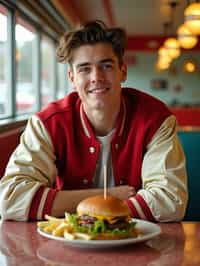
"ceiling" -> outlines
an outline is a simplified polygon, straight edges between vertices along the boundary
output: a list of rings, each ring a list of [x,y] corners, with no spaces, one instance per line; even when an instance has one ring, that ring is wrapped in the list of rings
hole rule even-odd
[[[167,35],[176,35],[176,30],[184,21],[184,11],[189,1],[185,0],[72,0],[51,0],[52,3],[70,25],[73,26],[77,25],[88,20],[99,19],[103,20],[108,26],[120,26],[127,30],[128,38],[128,47],[130,50],[141,49],[139,50],[157,49],[163,42]],[[170,22],[171,22],[171,26],[165,27],[163,26]],[[174,8],[170,7],[174,4]]]

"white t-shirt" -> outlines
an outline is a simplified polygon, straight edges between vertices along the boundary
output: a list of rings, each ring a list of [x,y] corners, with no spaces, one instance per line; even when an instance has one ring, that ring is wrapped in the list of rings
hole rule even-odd
[[[112,187],[115,185],[113,173],[111,157],[111,153],[110,144],[111,140],[114,130],[112,130],[108,135],[104,136],[97,136],[97,138],[100,142],[101,143],[100,148],[100,153],[94,177],[94,187],[104,188],[104,165],[106,166],[107,174],[107,187]]]

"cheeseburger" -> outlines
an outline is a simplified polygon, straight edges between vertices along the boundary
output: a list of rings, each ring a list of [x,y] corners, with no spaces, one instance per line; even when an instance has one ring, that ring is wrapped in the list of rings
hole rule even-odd
[[[98,239],[102,240],[107,239],[119,239],[131,237],[136,237],[137,233],[135,228],[135,224],[130,217],[129,209],[125,202],[113,196],[109,195],[104,199],[103,195],[99,195],[87,198],[80,202],[77,207],[77,214],[69,217],[70,221],[74,228],[78,232],[85,233],[89,235],[91,239]]]

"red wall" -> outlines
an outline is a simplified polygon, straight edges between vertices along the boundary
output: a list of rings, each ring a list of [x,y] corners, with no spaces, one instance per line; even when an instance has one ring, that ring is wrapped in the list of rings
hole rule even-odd
[[[173,114],[177,117],[178,125],[181,126],[200,126],[200,108],[196,108],[195,107],[191,108],[172,108],[171,110]]]

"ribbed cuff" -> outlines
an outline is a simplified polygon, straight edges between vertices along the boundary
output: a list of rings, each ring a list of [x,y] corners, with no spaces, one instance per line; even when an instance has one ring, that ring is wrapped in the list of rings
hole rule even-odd
[[[135,198],[140,205],[142,210],[143,210],[144,213],[147,219],[147,220],[152,221],[156,222],[154,221],[156,221],[153,216],[151,211],[146,202],[140,194],[137,194],[135,197]]]
[[[150,209],[147,204],[143,198],[140,194],[135,195],[137,196],[132,197],[133,199],[132,201],[130,197],[130,199],[126,200],[126,202],[130,210],[131,214],[132,217],[135,218],[143,219],[156,222],[155,221],[155,220]],[[134,203],[135,201],[135,205]]]
[[[44,219],[45,214],[50,214],[51,212],[52,205],[57,192],[58,191],[54,189],[50,189],[46,187],[43,186],[39,188],[34,197],[32,201],[29,213],[29,220],[37,220]]]
[[[135,218],[140,218],[138,213],[135,207],[131,201],[130,200],[126,200],[126,202],[130,210],[131,214],[132,217]]]

